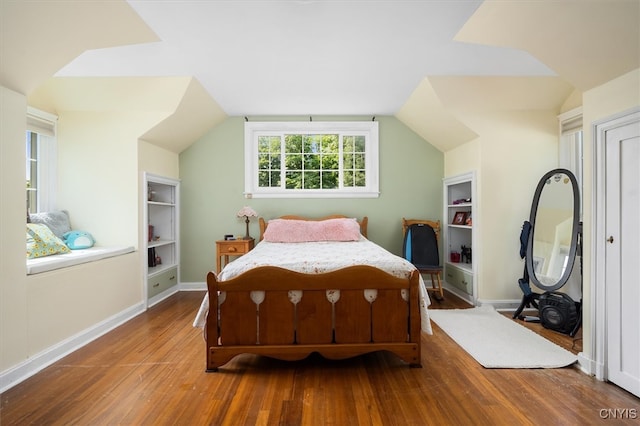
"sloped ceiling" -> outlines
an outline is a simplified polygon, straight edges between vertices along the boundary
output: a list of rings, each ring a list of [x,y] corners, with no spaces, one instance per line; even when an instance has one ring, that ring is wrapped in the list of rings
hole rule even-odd
[[[91,77],[78,78],[58,77],[48,79],[29,95],[29,100],[35,102],[38,106],[49,109],[53,107],[62,111],[142,111],[157,112],[162,115],[167,116],[175,111],[190,82],[191,77],[131,77],[113,78]]]
[[[19,93],[28,94],[70,62],[89,49],[100,49],[137,43],[146,43],[158,41],[157,35],[148,27],[125,1],[78,2],[0,0],[0,84]]]
[[[177,153],[181,152],[201,137],[209,130],[224,120],[227,116],[196,79],[190,78],[189,83],[184,92],[180,97],[180,101],[171,115],[146,133],[141,138],[151,143]]]
[[[344,1],[186,1],[176,2],[129,1],[132,6],[161,39],[158,43],[113,48],[86,52],[61,70],[57,75],[72,76],[101,75],[194,75],[229,115],[391,115],[397,112],[424,77],[430,75],[553,75],[551,70],[527,53],[514,49],[457,42],[453,38],[482,2],[477,0],[443,2],[427,0]]]
[[[213,127],[223,121],[226,115],[198,82],[192,77],[73,77],[51,77],[30,94],[28,98],[31,105],[47,111],[110,111],[146,113],[150,129],[139,135],[139,138],[173,152],[179,153]]]
[[[544,110],[558,113],[562,104],[575,90],[583,92],[640,67],[640,1],[633,0],[591,1],[568,0],[558,1],[540,1],[531,2],[509,1],[485,1],[469,19],[455,37],[457,41],[518,49],[529,52],[555,72],[555,76],[427,76],[396,116],[434,146],[445,152],[473,139],[478,129],[470,129],[464,118],[472,110]]]
[[[485,1],[454,38],[459,41],[520,49],[528,52],[551,68],[555,73],[580,91],[585,91],[640,67],[640,0],[587,1],[579,0],[544,1]]]
[[[476,111],[547,111],[556,112],[563,103],[572,93],[573,87],[558,77],[496,77],[439,76],[425,78],[396,116],[408,126],[444,153],[474,139],[478,136],[479,129],[471,128],[464,118]]]
[[[180,91],[173,82],[148,96],[174,108],[141,138],[178,153],[228,115],[311,115],[315,114],[394,115],[444,152],[474,138],[476,132],[461,120],[459,109],[509,108],[558,111],[565,97],[576,89],[583,92],[640,66],[640,0],[579,1],[575,0],[500,1],[362,0],[328,1],[182,1],[36,2],[0,0],[0,84],[34,98],[39,85],[67,87],[70,93],[57,95],[58,108],[69,102],[89,109],[131,101],[127,90],[82,92],[73,89],[66,79],[92,78],[92,84],[126,88],[130,77],[179,79]],[[80,99],[68,100],[71,93]]]
[[[429,78],[425,78],[396,115],[399,120],[403,122],[415,132],[432,143],[435,147],[444,152],[461,145],[476,138],[478,135],[459,120],[454,113],[443,104],[441,99],[435,91]]]

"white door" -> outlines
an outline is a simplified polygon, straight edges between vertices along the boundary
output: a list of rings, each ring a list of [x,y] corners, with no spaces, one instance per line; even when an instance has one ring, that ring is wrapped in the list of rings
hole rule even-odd
[[[606,216],[605,229],[607,241],[605,251],[606,344],[606,374],[608,380],[640,397],[640,225],[640,122],[633,122],[606,132],[605,142],[606,170],[605,174],[606,202],[605,212]]]

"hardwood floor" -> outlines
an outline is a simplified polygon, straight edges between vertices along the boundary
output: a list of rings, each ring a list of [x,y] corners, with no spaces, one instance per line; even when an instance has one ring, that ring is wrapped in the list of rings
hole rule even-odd
[[[434,324],[434,334],[422,336],[423,368],[410,368],[390,353],[377,353],[342,361],[328,361],[316,356],[297,362],[286,362],[250,355],[239,355],[217,373],[205,373],[205,346],[200,330],[192,328],[191,324],[203,296],[203,292],[181,292],[11,389],[1,395],[0,425],[44,424],[49,425],[149,425],[153,424],[200,425],[269,425],[425,425],[432,424],[481,425],[598,424],[609,409],[635,409],[636,419],[607,419],[606,424],[637,424],[640,413],[640,400],[611,384],[600,382],[574,368],[518,370],[484,369]],[[433,302],[433,309],[465,307],[465,303],[447,293],[445,302]],[[540,328],[540,332],[577,352],[573,339]]]

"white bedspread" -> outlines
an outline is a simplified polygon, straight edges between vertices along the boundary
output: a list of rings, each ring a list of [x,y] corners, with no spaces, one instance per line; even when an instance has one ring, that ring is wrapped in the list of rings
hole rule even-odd
[[[263,241],[257,244],[255,248],[247,254],[231,262],[224,267],[218,277],[220,281],[229,280],[253,268],[263,266],[277,266],[298,272],[309,274],[315,274],[328,272],[356,265],[366,265],[375,267],[400,278],[408,278],[415,267],[409,262],[401,257],[394,255],[378,245],[362,237],[360,241],[344,242],[277,243]],[[432,335],[432,330],[428,310],[430,300],[420,275],[420,287],[421,327],[424,332]],[[209,308],[208,301],[208,295],[205,295],[193,325],[197,327],[203,327],[206,322],[206,316]]]

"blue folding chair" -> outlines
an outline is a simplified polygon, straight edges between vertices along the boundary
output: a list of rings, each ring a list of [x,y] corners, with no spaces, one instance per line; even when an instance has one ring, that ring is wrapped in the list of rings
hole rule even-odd
[[[443,300],[444,296],[441,280],[442,268],[439,254],[438,243],[440,228],[440,222],[427,220],[407,219],[403,219],[403,257],[409,261],[422,273],[428,274],[431,280],[432,288],[426,289],[435,293],[435,297],[438,301]]]

